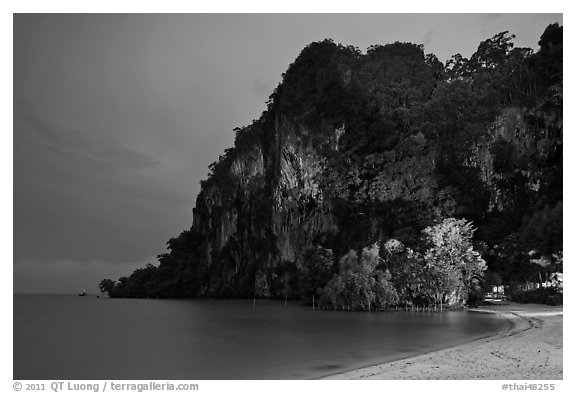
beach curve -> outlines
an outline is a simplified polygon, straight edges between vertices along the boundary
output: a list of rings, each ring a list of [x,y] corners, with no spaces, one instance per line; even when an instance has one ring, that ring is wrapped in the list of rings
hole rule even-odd
[[[356,380],[379,379],[385,380],[402,379],[471,379],[504,380],[516,379],[533,380],[557,380],[563,378],[563,308],[532,304],[503,303],[479,307],[469,311],[495,313],[511,322],[510,327],[488,337],[482,338],[456,346],[360,369],[345,372],[328,376],[322,379],[351,379]]]

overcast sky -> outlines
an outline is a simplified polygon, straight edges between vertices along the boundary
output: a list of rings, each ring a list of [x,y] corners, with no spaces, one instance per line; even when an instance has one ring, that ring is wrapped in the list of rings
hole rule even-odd
[[[233,144],[233,128],[251,123],[265,108],[265,102],[287,68],[306,44],[329,37],[340,43],[366,49],[369,45],[405,41],[424,44],[426,53],[435,53],[443,62],[457,52],[469,58],[480,42],[505,29],[516,35],[515,45],[536,48],[540,35],[549,23],[562,22],[561,14],[480,14],[262,15],[44,15],[20,14],[14,16],[14,126],[13,130],[14,176],[14,292],[75,292],[85,288],[94,293],[101,278],[117,278],[148,262],[155,263],[155,256],[165,251],[165,241],[189,227],[200,180],[206,177],[208,165]]]

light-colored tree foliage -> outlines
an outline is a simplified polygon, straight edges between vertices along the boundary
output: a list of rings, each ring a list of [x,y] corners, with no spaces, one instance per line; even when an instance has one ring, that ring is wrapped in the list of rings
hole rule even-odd
[[[474,250],[472,241],[475,230],[470,222],[463,219],[448,218],[436,225],[427,227],[423,232],[422,244],[419,251],[404,247],[397,239],[389,239],[384,245],[386,262],[392,273],[392,281],[397,289],[400,297],[400,303],[407,305],[417,305],[426,306],[437,305],[460,306],[465,304],[471,293],[480,289],[480,283],[483,279],[486,263],[478,252]]]
[[[486,263],[477,251],[473,249],[472,239],[475,231],[471,223],[463,219],[447,218],[437,225],[426,228],[423,232],[429,247],[423,255],[424,261],[430,284],[430,293],[436,302],[445,301],[452,303],[462,303],[466,301],[469,293],[475,282],[481,280],[486,269]]]

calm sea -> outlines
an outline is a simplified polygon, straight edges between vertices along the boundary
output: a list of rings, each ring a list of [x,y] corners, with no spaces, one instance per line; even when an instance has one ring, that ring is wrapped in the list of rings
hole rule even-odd
[[[384,312],[333,312],[313,310],[298,303],[256,300],[255,307],[252,300],[161,300],[97,298],[93,296],[81,297],[74,295],[14,295],[14,379],[309,379],[450,346],[491,334],[506,326],[506,322],[493,315],[461,311],[438,313]]]

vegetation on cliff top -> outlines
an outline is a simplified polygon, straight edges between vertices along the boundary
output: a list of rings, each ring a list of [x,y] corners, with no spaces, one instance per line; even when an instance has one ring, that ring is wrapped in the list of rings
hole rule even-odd
[[[513,46],[513,36],[504,31],[482,42],[469,60],[457,54],[444,64],[432,54],[425,54],[421,45],[404,43],[371,46],[364,55],[359,49],[325,40],[308,45],[283,76],[283,80],[270,97],[267,110],[249,126],[235,129],[235,145],[210,166],[210,173],[196,202],[194,226],[168,242],[168,253],[158,255],[159,265],[138,269],[129,277],[102,281],[101,288],[113,297],[245,297],[259,296],[311,300],[330,308],[378,309],[397,304],[461,304],[482,299],[482,290],[500,284],[516,290],[536,282],[548,282],[562,271],[562,26],[549,25],[540,38],[538,52]],[[287,185],[281,165],[288,165],[294,172]],[[239,176],[237,167],[251,173]]]

